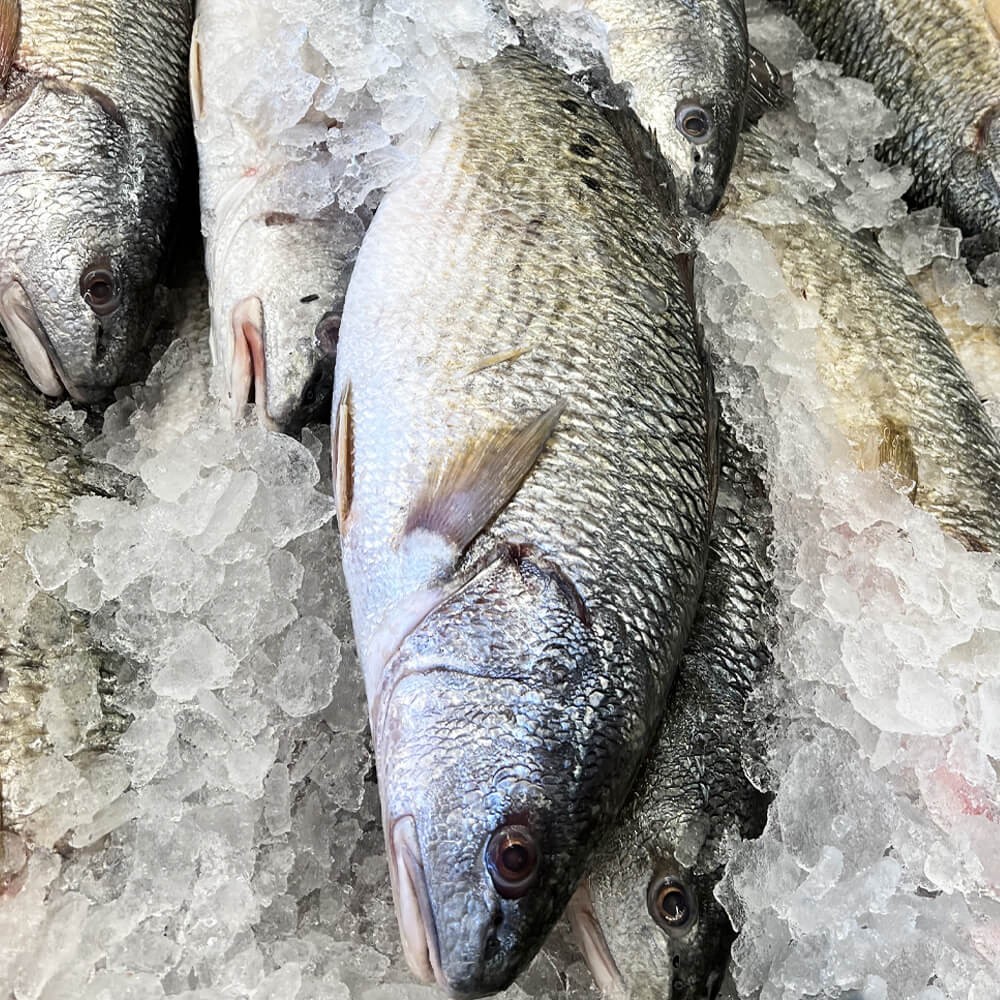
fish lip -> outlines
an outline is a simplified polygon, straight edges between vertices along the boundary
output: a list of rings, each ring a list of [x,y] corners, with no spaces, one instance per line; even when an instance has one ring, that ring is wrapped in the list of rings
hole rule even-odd
[[[627,996],[626,983],[615,961],[602,928],[595,914],[588,879],[584,877],[566,908],[566,915],[570,923],[574,937],[596,984],[603,994],[611,998],[623,998]]]
[[[104,390],[83,388],[74,384],[66,376],[28,294],[18,280],[0,281],[0,320],[13,347],[33,384],[44,394],[51,397],[60,397],[65,392],[76,401],[87,404],[99,401],[105,394]]]
[[[392,821],[387,828],[388,853],[395,909],[404,955],[411,972],[421,982],[430,984],[436,981],[444,990],[451,992],[441,967],[437,932],[419,848],[415,818],[410,814],[405,814]]]
[[[267,411],[265,336],[265,321],[263,305],[258,295],[249,295],[238,302],[231,311],[230,322],[232,337],[231,365],[227,387],[230,399],[230,410],[234,421],[238,419],[248,403],[251,385],[253,386],[257,417],[261,425],[270,430],[276,429],[275,423]]]

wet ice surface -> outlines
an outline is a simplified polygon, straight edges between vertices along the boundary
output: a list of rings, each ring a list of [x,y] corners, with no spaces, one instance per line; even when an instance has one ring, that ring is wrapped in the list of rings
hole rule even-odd
[[[0,980],[18,1000],[64,997],[92,1000],[182,997],[186,1000],[335,1000],[432,997],[438,992],[412,983],[401,956],[388,883],[361,680],[354,656],[330,495],[328,434],[322,425],[304,432],[303,443],[263,430],[251,419],[234,430],[210,394],[203,289],[192,290],[192,319],[143,387],[113,406],[88,453],[134,476],[130,502],[87,498],[28,545],[29,558],[43,582],[93,614],[93,629],[102,642],[136,662],[139,676],[117,698],[135,718],[116,752],[87,767],[59,761],[40,777],[65,822],[36,840],[25,886],[0,906]],[[586,972],[563,940],[539,958],[511,998],[563,996],[567,981],[583,985],[573,995],[588,996]]]
[[[92,615],[96,635],[134,660],[139,674],[119,695],[135,718],[117,752],[89,762],[52,760],[38,776],[40,805],[66,821],[49,823],[35,847],[24,888],[0,904],[0,982],[16,999],[370,1000],[441,995],[412,983],[402,960],[391,906],[360,679],[354,658],[330,499],[326,429],[306,430],[302,445],[244,422],[234,431],[210,396],[203,291],[196,288],[186,327],[143,389],[115,404],[90,452],[135,477],[129,502],[87,499],[30,544],[30,558],[42,583]],[[720,356],[716,379],[770,455],[783,626],[779,648],[782,706],[767,768],[777,796],[765,835],[737,850],[722,892],[743,917],[733,974],[740,996],[799,1000],[808,996],[991,1000],[1000,994],[1000,794],[1000,573],[988,555],[966,552],[878,475],[857,471],[815,373],[811,309],[790,295],[764,240],[746,223],[722,217],[705,232],[700,291],[705,331]],[[375,4],[368,34],[348,53],[340,44],[336,19],[305,37],[300,26],[313,6],[296,0],[261,48],[232,43],[233,57],[260,61],[236,103],[268,125],[296,182],[277,192],[291,211],[322,211],[338,198],[352,208],[396,175],[439,117],[453,113],[462,91],[454,64],[488,58],[505,37],[478,2]],[[788,21],[751,4],[755,41],[796,77],[799,113],[765,121],[775,136],[798,139],[791,199],[823,192],[848,227],[886,226],[880,240],[962,337],[981,392],[1000,384],[995,345],[1000,260],[981,265],[990,287],[971,283],[951,230],[930,213],[904,214],[905,171],[884,168],[869,152],[893,124],[865,87],[816,62]],[[509,996],[596,997],[562,931]],[[602,43],[578,3],[531,3],[546,12],[535,32],[567,66]],[[398,29],[401,16],[421,25],[417,59]],[[278,96],[269,82],[290,63],[297,72]],[[336,157],[343,179],[334,190],[328,168]],[[335,61],[340,87],[323,83]],[[432,7],[451,19],[427,22]]]
[[[814,996],[930,999],[991,997],[1000,994],[1000,811],[997,696],[1000,691],[1000,569],[992,555],[967,552],[879,474],[860,472],[835,424],[829,399],[815,372],[815,306],[789,292],[770,246],[750,223],[723,218],[710,225],[702,243],[701,305],[707,336],[726,361],[717,370],[717,382],[765,444],[770,458],[782,626],[776,654],[781,671],[779,720],[771,733],[769,767],[776,795],[763,836],[738,848],[720,892],[733,912],[742,913],[733,971],[739,995],[788,1000]],[[932,210],[908,216],[897,199],[905,187],[903,172],[884,168],[866,155],[890,123],[863,83],[839,78],[833,66],[805,61],[794,67],[797,113],[765,118],[764,130],[798,150],[797,181],[755,215],[768,219],[793,218],[808,173],[843,224],[853,229],[884,226],[880,239],[932,305],[944,305],[968,326],[968,340],[997,344],[997,289],[973,285],[958,254],[958,236]],[[1000,376],[994,345],[971,354],[959,348],[981,390]],[[768,15],[762,49],[789,50],[797,32],[779,38],[780,21]]]

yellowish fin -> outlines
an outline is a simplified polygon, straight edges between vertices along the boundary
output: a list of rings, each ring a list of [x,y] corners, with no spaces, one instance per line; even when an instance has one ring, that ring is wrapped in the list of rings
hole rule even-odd
[[[5,88],[12,69],[18,46],[21,14],[20,0],[0,0],[0,91]]]
[[[987,18],[995,34],[1000,40],[1000,0],[984,0],[984,5]]]
[[[918,483],[918,462],[908,428],[883,415],[880,419],[880,426],[872,447],[863,455],[861,464],[863,468],[886,467],[904,483],[912,483],[906,492],[911,501],[915,499]]]
[[[469,441],[460,452],[447,460],[433,474],[412,508],[404,532],[421,529],[440,535],[463,551],[510,501],[534,467],[552,434],[566,405],[560,401],[521,426],[495,429]]]
[[[199,20],[195,18],[191,40],[189,60],[189,79],[190,97],[193,121],[199,121],[204,115],[204,99],[200,37],[199,28]]]
[[[353,419],[351,405],[351,386],[348,382],[337,405],[333,444],[334,483],[338,522],[341,533],[345,532],[353,501],[354,477],[354,448]]]

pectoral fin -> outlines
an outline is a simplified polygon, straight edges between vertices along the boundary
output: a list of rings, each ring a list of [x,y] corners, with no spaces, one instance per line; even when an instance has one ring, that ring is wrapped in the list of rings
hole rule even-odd
[[[0,92],[5,88],[12,69],[18,46],[20,23],[20,0],[0,0]]]
[[[204,114],[204,94],[202,74],[202,64],[199,26],[199,21],[196,17],[194,24],[191,39],[189,59],[189,84],[193,121],[200,121]]]
[[[351,386],[349,382],[344,389],[336,409],[333,436],[333,473],[338,522],[341,535],[345,532],[353,501],[354,477],[354,448],[353,421],[351,402]]]
[[[873,443],[874,447],[868,452],[867,460],[862,462],[862,467],[887,467],[904,482],[913,483],[906,492],[910,499],[915,499],[918,482],[918,463],[912,440],[908,428],[896,422],[891,417],[881,416],[878,437]]]
[[[564,409],[564,403],[560,401],[521,426],[496,428],[468,441],[462,449],[445,461],[431,475],[426,486],[412,507],[405,528],[405,533],[421,529],[443,536],[461,551],[465,550],[487,525],[511,500],[534,467],[553,432]]]
[[[995,34],[1000,38],[1000,0],[985,0],[985,9],[988,20]]]

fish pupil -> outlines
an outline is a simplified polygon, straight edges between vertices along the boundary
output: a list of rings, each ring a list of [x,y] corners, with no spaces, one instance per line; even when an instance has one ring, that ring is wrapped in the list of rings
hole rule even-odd
[[[671,886],[665,888],[661,894],[660,903],[661,912],[667,921],[675,925],[683,923],[687,918],[689,910],[684,892],[679,887]]]
[[[502,855],[502,864],[507,873],[516,877],[524,873],[529,866],[530,861],[528,852],[522,844],[514,843],[507,846]]]
[[[102,265],[88,269],[82,276],[80,282],[80,292],[85,302],[98,317],[105,317],[111,315],[117,308],[120,303],[120,298],[114,274]]]

